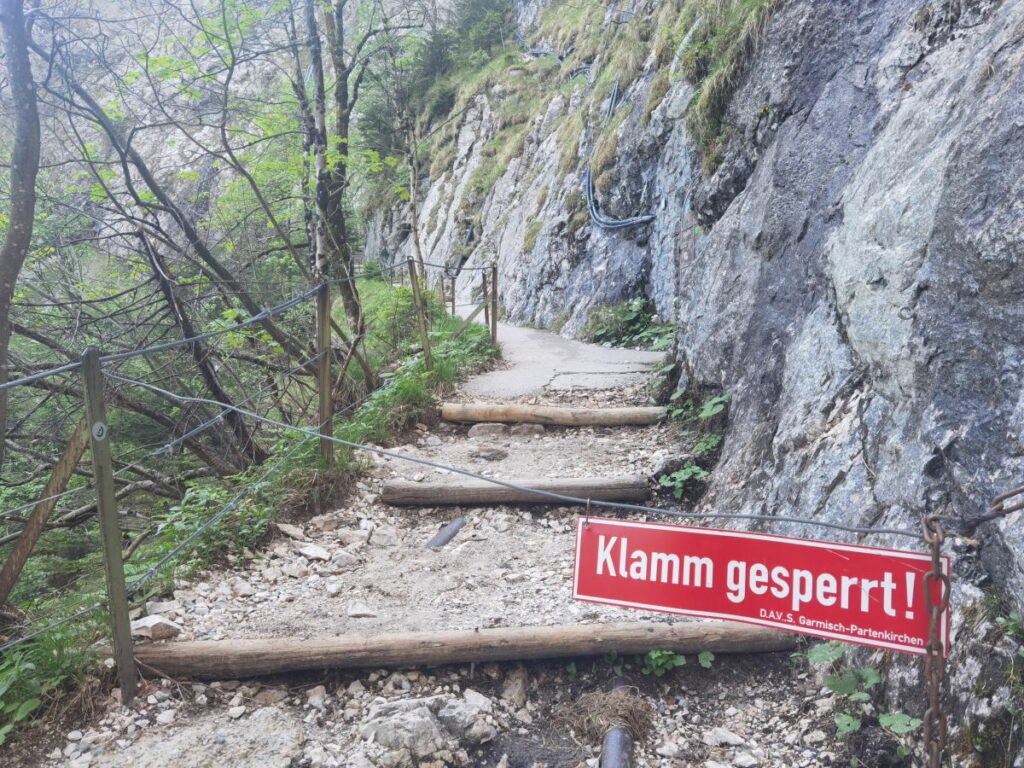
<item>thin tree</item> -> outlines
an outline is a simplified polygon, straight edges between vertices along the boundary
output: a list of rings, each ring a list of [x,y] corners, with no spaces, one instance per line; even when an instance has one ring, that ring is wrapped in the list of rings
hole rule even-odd
[[[28,53],[28,36],[23,9],[23,0],[0,0],[0,31],[3,37],[6,65],[13,106],[13,139],[10,176],[10,212],[6,236],[0,251],[0,383],[8,382],[8,354],[11,331],[11,305],[18,276],[28,254],[34,225],[36,196],[35,186],[40,160],[40,128],[35,89]],[[0,437],[6,434],[8,396],[5,389],[0,394]],[[0,438],[0,467],[3,463],[5,441]]]

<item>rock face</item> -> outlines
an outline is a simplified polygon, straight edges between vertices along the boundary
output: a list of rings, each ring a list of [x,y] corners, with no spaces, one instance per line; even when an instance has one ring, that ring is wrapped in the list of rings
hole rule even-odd
[[[1018,514],[975,527],[992,497],[1024,479],[1024,301],[1024,241],[1019,234],[1024,205],[1024,80],[1024,3],[992,0],[868,0],[858,3],[793,0],[779,5],[731,98],[724,121],[730,128],[717,170],[708,178],[681,118],[694,92],[681,76],[672,76],[667,94],[645,122],[644,106],[657,75],[653,55],[633,83],[623,83],[626,115],[617,126],[616,182],[600,204],[615,215],[655,212],[654,223],[616,232],[569,224],[596,129],[585,128],[577,163],[554,188],[543,181],[560,178],[556,120],[577,108],[588,84],[558,91],[537,111],[519,156],[511,161],[480,208],[465,265],[476,266],[498,260],[502,300],[510,322],[558,325],[570,336],[582,329],[590,307],[644,294],[678,327],[676,356],[683,374],[680,386],[733,394],[722,456],[700,510],[789,515],[862,526],[916,530],[923,513],[936,511],[952,518],[947,527],[971,537],[954,545],[954,606],[974,604],[988,583],[1024,604],[1024,532]],[[423,215],[440,210],[424,242],[432,262],[454,261],[466,240],[466,220],[456,214],[470,175],[484,161],[484,141],[496,131],[500,88],[477,96],[464,115],[453,165],[425,188]],[[407,249],[400,210],[383,215],[368,239],[368,254],[386,261]],[[771,532],[918,549],[914,538],[829,532],[798,525],[772,525]],[[518,14],[528,34],[544,2],[524,2]],[[952,681],[966,703],[973,683],[962,664]],[[463,270],[458,282],[460,300],[468,301],[478,274]],[[974,639],[961,630],[958,653],[970,657]],[[530,222],[542,222],[533,240],[527,237]]]

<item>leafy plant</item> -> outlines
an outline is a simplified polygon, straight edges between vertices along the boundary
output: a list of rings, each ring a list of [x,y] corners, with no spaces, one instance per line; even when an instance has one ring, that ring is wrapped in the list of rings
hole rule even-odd
[[[650,302],[641,296],[612,307],[596,307],[591,309],[588,323],[583,330],[583,337],[599,343],[608,343],[614,346],[640,347],[656,350],[666,349],[672,342],[675,331],[674,326],[657,322],[657,316]]]
[[[708,434],[700,437],[694,447],[694,454],[697,459],[704,459],[716,453],[720,447],[723,439],[721,435],[715,434]]]
[[[711,668],[715,659],[714,653],[709,651],[703,651],[698,654],[698,662],[701,667],[707,669]]]
[[[19,725],[28,721],[41,710],[59,700],[65,688],[75,684],[83,678],[90,655],[84,644],[85,637],[93,632],[90,622],[84,622],[77,627],[71,626],[56,629],[5,653],[0,658],[0,747],[4,744],[11,731]]]
[[[612,672],[616,675],[622,676],[625,666],[623,657],[616,651],[612,651],[606,655],[604,660],[609,666]]]
[[[881,683],[881,673],[874,667],[853,668],[843,663],[847,648],[841,643],[834,640],[814,646],[807,652],[806,657],[811,664],[827,665],[833,672],[825,677],[824,683],[836,696],[837,712],[834,716],[838,737],[845,737],[859,730],[870,712],[871,691]],[[921,728],[922,721],[900,712],[878,714],[878,724],[896,740]],[[901,743],[897,750],[902,758],[910,752]]]
[[[648,652],[644,657],[644,663],[641,672],[646,675],[653,675],[656,677],[661,677],[671,670],[686,664],[685,657],[670,650],[656,649]]]
[[[1024,623],[1020,613],[1016,611],[1012,611],[1006,616],[1000,616],[995,618],[995,622],[1007,635],[1014,636],[1024,636]]]
[[[709,398],[703,402],[700,410],[696,416],[700,419],[709,419],[725,410],[727,404],[731,398],[731,394],[726,394]]]
[[[659,485],[672,489],[673,495],[676,499],[681,499],[687,487],[688,482],[701,480],[707,477],[709,473],[699,466],[689,461],[683,468],[670,474],[659,477]]]
[[[668,415],[671,420],[683,422],[698,422],[707,420],[723,412],[726,408],[732,397],[731,393],[706,397],[698,404],[693,395],[681,389],[673,392],[669,399]]]

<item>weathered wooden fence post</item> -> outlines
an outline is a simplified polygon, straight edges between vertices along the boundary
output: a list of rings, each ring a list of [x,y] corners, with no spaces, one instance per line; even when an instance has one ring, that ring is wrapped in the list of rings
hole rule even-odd
[[[424,353],[425,366],[427,371],[433,371],[432,353],[429,338],[429,332],[424,302],[414,261],[410,258],[407,263],[414,301],[417,311],[418,322]]]
[[[497,345],[498,305],[498,278],[497,263],[491,265],[491,283],[490,287],[491,297],[491,306],[490,329],[492,344]]]
[[[122,558],[122,535],[118,518],[113,477],[111,451],[104,401],[104,382],[98,350],[90,346],[82,357],[82,375],[98,509],[100,519],[108,597],[108,604],[112,625],[115,657],[123,705],[129,703],[137,693],[137,673],[131,636],[128,602]]]
[[[486,270],[481,270],[481,301],[483,305],[484,319],[484,324],[490,329],[490,306],[487,275]]]
[[[331,340],[331,306],[329,284],[326,279],[321,283],[316,296],[316,327],[317,331],[316,344],[318,359],[317,374],[319,402],[318,410],[321,458],[325,465],[333,464],[334,454],[333,443],[330,439],[333,435],[333,416],[331,359],[332,361]]]

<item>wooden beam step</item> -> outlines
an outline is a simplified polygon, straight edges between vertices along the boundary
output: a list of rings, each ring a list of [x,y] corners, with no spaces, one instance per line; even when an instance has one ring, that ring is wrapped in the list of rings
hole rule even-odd
[[[393,479],[385,482],[381,496],[382,502],[395,506],[421,505],[426,506],[523,503],[552,504],[564,503],[546,496],[478,480],[468,480],[457,483],[430,483]],[[638,475],[611,478],[525,479],[510,479],[506,481],[522,487],[585,499],[605,501],[640,502],[649,499],[650,489],[646,479]]]
[[[418,632],[389,632],[381,635],[310,638],[245,639],[159,643],[135,646],[135,655],[140,664],[173,678],[221,679],[279,674],[313,669],[396,667],[602,655],[614,651],[623,654],[642,654],[658,648],[683,653],[743,653],[787,650],[795,647],[795,634],[733,622],[713,621],[707,622],[637,622]]]
[[[533,423],[564,426],[602,426],[651,425],[659,422],[665,417],[666,409],[662,407],[633,407],[598,409],[492,403],[474,403],[470,404],[444,403],[441,409],[442,418],[449,421],[465,422]]]

